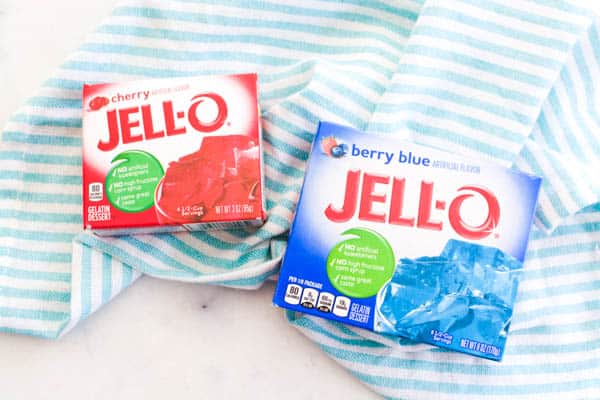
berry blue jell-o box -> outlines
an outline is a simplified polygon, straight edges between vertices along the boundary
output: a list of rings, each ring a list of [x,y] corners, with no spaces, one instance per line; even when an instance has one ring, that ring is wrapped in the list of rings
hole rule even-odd
[[[502,358],[540,186],[540,178],[491,164],[463,158],[449,153],[384,136],[366,134],[348,127],[321,121],[314,141],[274,299],[275,305],[382,333],[395,335],[453,350],[498,361]]]

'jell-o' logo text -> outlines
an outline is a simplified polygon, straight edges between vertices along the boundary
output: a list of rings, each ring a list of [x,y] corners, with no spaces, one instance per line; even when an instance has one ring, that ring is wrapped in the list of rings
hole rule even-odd
[[[540,178],[498,165],[398,139],[408,132],[382,136],[327,122],[321,122],[314,140],[278,280],[274,303],[278,306],[385,334],[397,336],[498,361],[502,358],[512,319],[512,313],[541,182]],[[431,138],[415,134],[414,138],[440,146]]]
[[[106,116],[108,131],[108,139],[98,141],[98,148],[103,151],[112,151],[120,144],[127,144],[147,140],[158,139],[167,136],[181,135],[187,133],[187,123],[196,131],[202,133],[214,132],[223,126],[227,118],[228,111],[226,102],[220,95],[213,93],[195,95],[191,100],[191,104],[187,110],[175,110],[172,101],[163,101],[159,110],[154,110],[152,104],[110,110],[106,112]],[[198,107],[207,100],[212,100],[217,108],[217,115],[210,121],[202,121],[198,115]],[[134,131],[141,126],[141,131]]]
[[[341,207],[330,204],[325,210],[325,216],[333,222],[346,222],[356,216],[358,220],[441,231],[445,221],[439,216],[434,216],[435,211],[440,212],[447,210],[447,217],[450,224],[456,233],[468,239],[482,239],[490,235],[498,224],[500,217],[500,206],[497,198],[490,190],[482,186],[472,185],[461,186],[449,203],[445,200],[434,198],[435,186],[433,182],[421,180],[419,193],[407,193],[406,186],[406,178],[402,178],[363,172],[359,170],[348,170],[346,178],[344,201]],[[461,210],[466,200],[474,196],[479,196],[485,201],[488,210],[487,217],[478,225],[473,226],[463,220],[461,216]],[[407,210],[405,198],[410,195],[418,196],[418,209],[412,212]],[[385,204],[387,212],[377,212],[373,210],[375,203]],[[378,191],[375,187],[387,189],[387,191]]]
[[[265,219],[262,177],[261,134],[257,97],[257,77],[254,73],[241,75],[164,79],[112,84],[83,85],[83,165],[84,227],[100,235],[143,233],[214,228],[259,226]]]

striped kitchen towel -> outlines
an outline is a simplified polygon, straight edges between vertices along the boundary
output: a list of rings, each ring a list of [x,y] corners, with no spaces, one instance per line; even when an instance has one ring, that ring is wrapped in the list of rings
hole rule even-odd
[[[545,177],[503,363],[496,363],[347,327],[325,320],[288,314],[289,320],[333,358],[376,391],[389,398],[418,399],[492,398],[529,399],[565,398],[570,399],[596,398],[600,396],[600,151],[600,106],[597,87],[600,83],[600,36],[598,23],[589,19],[590,13],[566,3],[550,1],[502,2],[474,0],[431,0],[426,2],[406,44],[399,65],[368,126],[370,131],[398,135],[413,141],[477,157],[482,157]]]
[[[124,0],[3,130],[0,147],[0,330],[46,337],[58,337],[143,275],[252,289],[275,274],[283,252],[312,136],[319,118],[335,121],[369,131],[398,135],[412,141],[494,161],[545,177],[521,288],[504,361],[498,364],[349,328],[328,321],[288,314],[290,321],[331,356],[376,391],[389,398],[532,397],[590,398],[600,391],[600,136],[596,85],[600,85],[600,31],[592,13],[564,0],[522,0],[510,3],[487,0],[367,1],[349,0],[265,1],[217,0]],[[260,230],[188,233],[106,238],[81,233],[80,206],[81,85],[85,82],[115,82],[140,78],[232,73],[258,71],[265,142],[265,162],[268,221]]]

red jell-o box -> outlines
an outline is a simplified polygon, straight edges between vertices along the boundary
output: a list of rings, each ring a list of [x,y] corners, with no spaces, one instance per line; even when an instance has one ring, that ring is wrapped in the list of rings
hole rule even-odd
[[[253,74],[149,80],[114,84],[85,85],[83,91],[83,227],[100,235],[164,232],[261,225],[266,218],[264,209],[260,119],[257,100],[257,76]]]

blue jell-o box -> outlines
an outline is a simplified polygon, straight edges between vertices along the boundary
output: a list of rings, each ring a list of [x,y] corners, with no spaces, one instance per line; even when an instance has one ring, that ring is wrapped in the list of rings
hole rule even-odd
[[[314,141],[274,299],[276,305],[383,333],[402,336],[414,340],[494,360],[502,358],[538,195],[541,179],[499,166],[462,158],[452,154],[385,136],[369,135],[344,126],[322,122]]]

